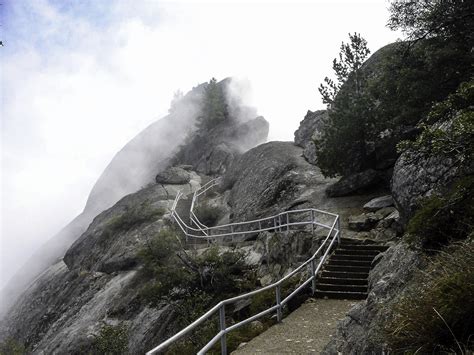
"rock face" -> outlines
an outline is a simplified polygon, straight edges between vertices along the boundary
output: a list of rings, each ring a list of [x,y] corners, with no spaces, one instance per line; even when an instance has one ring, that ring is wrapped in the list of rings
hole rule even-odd
[[[410,280],[413,272],[422,264],[422,258],[404,244],[400,243],[388,249],[380,261],[369,274],[369,293],[368,298],[351,309],[346,317],[339,322],[336,335],[324,349],[323,354],[327,355],[340,353],[349,354],[381,353],[385,350],[380,338],[381,326],[383,322],[389,315],[388,310],[391,304],[405,287]]]
[[[368,169],[368,170],[345,177],[342,178],[337,182],[329,187],[326,191],[327,195],[331,197],[336,197],[343,196],[360,192],[377,184],[381,181],[381,177],[379,173],[372,169]]]
[[[93,218],[128,194],[132,193],[153,182],[157,173],[169,166],[169,162],[194,126],[196,117],[199,113],[206,84],[201,84],[194,88],[178,102],[174,104],[168,115],[147,127],[123,147],[114,157],[97,181],[90,194],[83,212],[44,245],[25,265],[5,288],[0,296],[4,300],[16,299],[31,281],[49,266],[57,262],[71,245],[87,228]],[[186,147],[186,159],[176,165],[188,162],[199,171],[211,174],[223,173],[235,158],[245,151],[266,140],[268,133],[268,122],[261,117],[256,118],[255,109],[243,106],[242,102],[229,95],[227,99],[232,101],[232,112],[241,120],[239,124],[228,126],[224,125],[201,136]],[[180,177],[165,176],[164,183],[186,184],[184,174],[180,173]],[[10,302],[4,301],[0,307],[0,316],[8,309]],[[226,86],[231,84],[232,79],[225,79],[218,84]]]
[[[290,209],[292,204],[304,190],[309,195],[316,191],[306,188],[314,182],[324,180],[327,186],[327,182],[315,167],[307,163],[301,156],[302,149],[289,142],[272,142],[258,146],[242,155],[232,166],[224,178],[223,187],[230,190],[229,202],[232,212],[231,218],[235,220],[243,220],[269,214],[280,209]],[[303,196],[300,203],[307,202]]]
[[[89,353],[95,336],[105,324],[114,325],[124,322],[128,331],[128,348],[130,353],[143,353],[153,347],[158,340],[166,338],[174,330],[173,309],[167,305],[156,308],[150,308],[140,301],[139,291],[143,286],[138,273],[139,267],[138,251],[163,228],[166,209],[171,206],[178,190],[189,194],[200,186],[200,177],[190,171],[191,181],[184,185],[154,185],[127,196],[122,199],[111,208],[98,215],[86,231],[67,251],[63,261],[58,262],[43,273],[28,289],[7,314],[0,324],[0,341],[8,338],[12,338],[28,347],[32,353],[59,353],[78,354]]]
[[[247,150],[257,145],[266,141],[269,129],[269,123],[262,117],[261,116],[242,123],[238,122],[220,125],[203,134],[198,134],[192,137],[179,151],[173,160],[173,164],[188,164],[193,166],[196,171],[208,175],[213,175],[224,174],[235,159]]]
[[[171,167],[157,174],[155,181],[160,184],[186,184],[190,181],[191,177],[189,173],[184,169],[180,167]]]
[[[426,157],[421,154],[416,152],[408,151],[400,156],[394,168],[391,186],[392,195],[396,206],[400,212],[401,222],[405,225],[413,215],[419,205],[420,199],[440,192],[451,184],[459,175],[460,171],[459,172],[456,163],[450,159],[438,157]]]
[[[314,112],[308,111],[304,119],[300,123],[299,128],[295,131],[294,136],[295,136],[294,141],[297,146],[304,148],[303,155],[309,163],[316,164],[316,150],[315,146],[314,141],[320,134],[322,128],[324,124],[327,119],[327,110],[319,110]]]
[[[154,185],[127,196],[122,199],[110,209],[105,211],[96,217],[85,233],[69,248],[64,257],[64,261],[70,270],[77,269],[110,273],[117,271],[130,270],[138,264],[137,251],[163,227],[163,216],[171,206],[176,195],[179,190],[187,194],[191,193],[200,186],[200,178],[193,172],[190,184],[178,185]]]

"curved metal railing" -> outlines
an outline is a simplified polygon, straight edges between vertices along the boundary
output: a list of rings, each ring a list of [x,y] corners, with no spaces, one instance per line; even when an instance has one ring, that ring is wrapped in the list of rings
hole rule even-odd
[[[193,238],[210,240],[237,235],[244,235],[250,233],[257,233],[271,230],[275,232],[290,231],[294,226],[311,225],[311,229],[314,233],[315,226],[329,229],[327,236],[314,254],[295,269],[274,283],[253,291],[221,301],[188,326],[177,333],[151,350],[146,354],[154,354],[163,351],[175,342],[191,332],[213,316],[218,313],[220,329],[217,333],[197,354],[204,354],[220,341],[222,354],[227,355],[226,334],[238,328],[270,313],[276,312],[278,323],[282,318],[282,310],[284,305],[311,283],[311,289],[314,294],[316,287],[316,276],[324,263],[335,242],[340,242],[340,220],[338,215],[332,213],[310,208],[297,210],[285,211],[273,216],[244,222],[237,222],[219,226],[209,227],[203,225],[195,215],[193,210],[197,197],[217,184],[215,180],[211,180],[194,193],[190,213],[191,223],[195,223],[197,228],[187,225],[176,211],[176,207],[183,194],[179,191],[171,209],[171,215],[187,238]],[[236,302],[273,289],[275,290],[275,305],[230,326],[226,326],[225,307]],[[287,296],[282,300],[282,283],[301,271],[305,268],[309,269],[309,277],[304,281]],[[315,218],[317,214],[334,217],[331,225],[318,222]],[[291,222],[290,215],[302,214],[311,216],[309,220],[300,220]],[[246,231],[244,227],[252,226],[257,228]]]

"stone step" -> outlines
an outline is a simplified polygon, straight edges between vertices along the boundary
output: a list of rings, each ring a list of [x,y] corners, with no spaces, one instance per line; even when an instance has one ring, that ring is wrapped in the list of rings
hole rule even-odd
[[[367,292],[367,286],[365,285],[347,285],[331,284],[327,284],[317,283],[316,285],[316,289],[320,291],[330,291],[357,292]]]
[[[387,246],[372,244],[341,244],[338,249],[339,250],[373,250],[377,251],[382,252],[386,251],[388,248]]]
[[[347,266],[363,266],[371,268],[370,267],[373,261],[359,260],[352,260],[342,259],[335,260],[331,258],[330,258],[327,265]]]
[[[339,254],[335,255],[332,255],[329,260],[348,260],[363,261],[367,261],[372,262],[375,256],[359,255],[358,255]]]
[[[324,270],[319,274],[324,278],[331,278],[352,279],[367,279],[369,273],[367,272],[354,272],[334,271]]]
[[[368,286],[368,282],[367,278],[347,278],[325,277],[319,277],[317,280],[318,283],[326,284],[341,285],[363,285],[367,287]]]
[[[325,297],[333,299],[358,299],[358,300],[367,298],[367,293],[365,292],[345,292],[339,291],[341,292],[333,291],[321,291],[317,290],[314,296],[320,298],[325,298]]]
[[[368,274],[370,270],[370,266],[364,266],[340,265],[328,264],[324,266],[324,271],[348,272],[366,273]]]
[[[349,249],[339,248],[335,250],[334,255],[357,255],[368,256],[372,256],[374,257],[380,253],[381,252],[377,250],[357,249]]]

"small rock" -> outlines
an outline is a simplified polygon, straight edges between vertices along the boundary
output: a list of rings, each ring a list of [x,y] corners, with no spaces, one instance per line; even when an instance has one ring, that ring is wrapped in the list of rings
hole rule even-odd
[[[266,286],[272,283],[272,276],[270,275],[266,275],[264,276],[259,279],[260,283],[262,286]]]
[[[375,212],[375,214],[380,220],[385,218],[396,210],[394,207],[384,207],[386,208],[379,209],[379,210]]]
[[[391,195],[386,195],[384,196],[378,197],[373,199],[366,203],[363,207],[366,210],[370,212],[374,212],[382,208],[387,207],[393,206],[393,200]]]
[[[249,324],[251,329],[260,332],[264,330],[264,326],[263,323],[257,320],[255,321],[253,321]]]
[[[239,344],[237,348],[241,348],[247,344],[247,342],[243,342]]]

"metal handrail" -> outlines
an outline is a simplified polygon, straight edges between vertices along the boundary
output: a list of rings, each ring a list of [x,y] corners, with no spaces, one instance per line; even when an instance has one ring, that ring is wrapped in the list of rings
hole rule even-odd
[[[226,227],[240,226],[252,223],[273,220],[275,225],[269,228],[260,228],[256,230],[235,232],[200,236],[191,234],[188,230],[205,232],[201,229],[197,229],[187,225],[176,211],[176,207],[183,194],[179,191],[172,206],[171,215],[186,236],[194,238],[214,239],[230,235],[253,233],[269,230],[280,231],[285,227],[288,233],[290,226],[310,224],[314,232],[314,225],[329,229],[327,236],[314,254],[295,269],[277,281],[259,289],[221,301],[192,323],[148,352],[147,355],[154,354],[167,348],[173,343],[192,331],[219,311],[220,330],[197,354],[204,354],[209,350],[220,340],[221,344],[221,351],[223,355],[227,354],[226,334],[233,330],[272,312],[276,311],[278,323],[282,318],[282,309],[284,305],[310,283],[313,294],[316,288],[316,277],[335,242],[340,242],[340,220],[339,215],[315,209],[302,209],[282,212],[274,216],[246,222],[238,222],[216,227],[208,227],[215,229]],[[271,289],[275,289],[275,305],[228,327],[225,323],[225,306],[235,302]],[[281,286],[283,282],[303,270],[306,266],[310,266],[310,276],[284,299],[281,299]],[[289,214],[307,212],[311,212],[311,221],[289,223]],[[316,222],[314,216],[316,212],[335,217],[331,226]],[[276,218],[281,222],[281,215],[286,215],[286,224],[276,225]],[[200,195],[195,192],[191,206],[192,210],[196,199]],[[316,259],[325,247],[325,251],[316,266]]]

